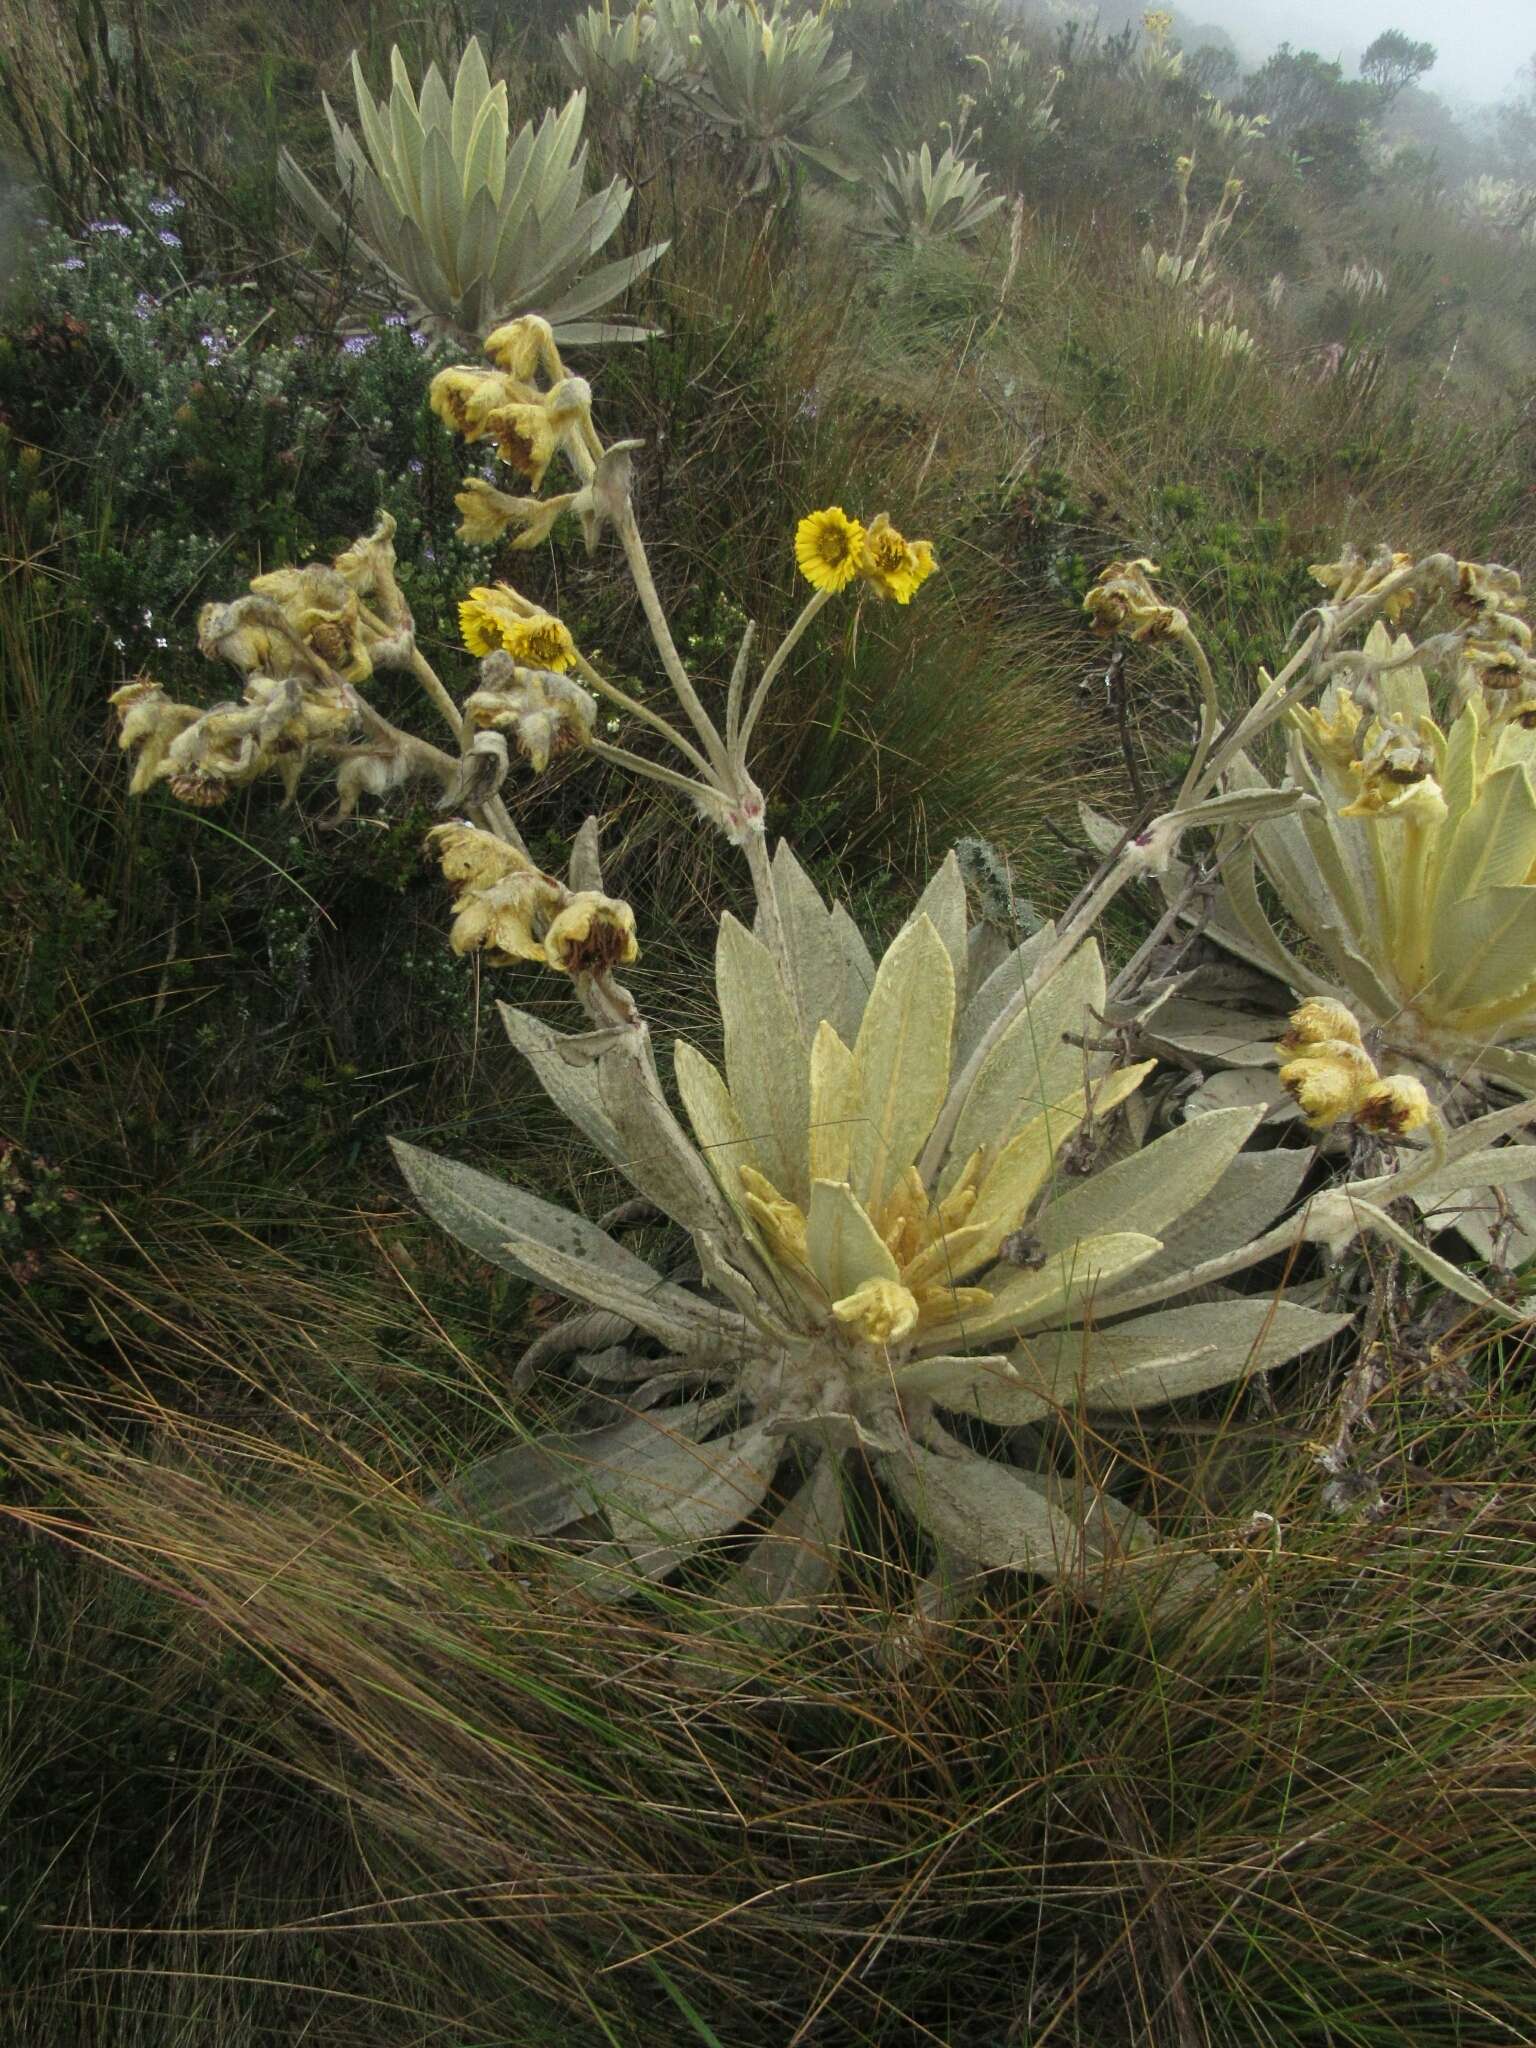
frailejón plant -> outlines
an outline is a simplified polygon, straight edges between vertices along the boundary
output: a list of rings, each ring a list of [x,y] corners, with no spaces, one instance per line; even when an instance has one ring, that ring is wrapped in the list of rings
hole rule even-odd
[[[760,193],[783,185],[798,159],[827,163],[823,131],[828,121],[862,91],[862,80],[853,75],[851,54],[834,51],[832,28],[816,14],[761,13],[737,0],[725,0],[723,5],[700,8],[697,28],[701,72],[695,102],[706,121],[740,154],[749,192]]]
[[[918,148],[884,159],[872,187],[877,216],[867,232],[879,240],[915,245],[968,238],[1004,203],[1002,195],[986,194],[987,176],[948,145],[936,163],[926,141]]]
[[[506,82],[492,84],[478,40],[470,39],[450,91],[435,65],[429,68],[418,98],[398,47],[391,55],[392,90],[386,107],[374,102],[355,52],[351,69],[362,141],[327,106],[341,188],[339,201],[328,201],[286,150],[279,165],[283,185],[321,235],[360,252],[430,329],[469,342],[516,315],[542,314],[567,344],[642,339],[647,330],[599,317],[662,254],[662,245],[592,267],[627,211],[632,191],[621,178],[591,196],[585,194],[584,93],[574,92],[563,109],[509,137]]]

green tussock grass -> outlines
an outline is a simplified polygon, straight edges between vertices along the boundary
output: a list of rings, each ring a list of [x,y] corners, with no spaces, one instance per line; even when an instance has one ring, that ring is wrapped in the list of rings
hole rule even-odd
[[[1301,1434],[1327,1400],[1317,1379],[1287,1388],[1277,1418],[1248,1403],[1199,1430],[1164,1468],[1149,1506],[1228,1560],[1224,1601],[1181,1629],[1123,1612],[1091,1617],[1054,1594],[995,1582],[979,1614],[902,1627],[903,1570],[871,1561],[826,1620],[796,1645],[758,1644],[706,1596],[659,1595],[639,1610],[561,1601],[556,1560],[531,1547],[502,1568],[478,1563],[418,1498],[437,1452],[397,1387],[301,1415],[281,1400],[262,1425],[129,1403],[144,1434],[132,1453],[9,1431],[7,1447],[56,1504],[23,1518],[159,1590],[153,1627],[178,1645],[162,1684],[170,1716],[215,1688],[216,1773],[244,1754],[344,1816],[359,1853],[336,1867],[340,1899],[304,1922],[338,1992],[318,2037],[352,2039],[339,1990],[391,1940],[368,1990],[380,2036],[443,2000],[472,2038],[546,2038],[532,2015],[591,2039],[677,2038],[668,2003],[731,2042],[1052,2039],[1351,2042],[1465,2040],[1469,2007],[1490,2038],[1525,2038],[1530,1678],[1524,1655],[1530,1569],[1528,1399],[1485,1353],[1459,1412],[1438,1408],[1407,1367],[1387,1378],[1375,1462],[1395,1504],[1376,1524],[1328,1517]],[[190,1914],[194,1976],[208,1972],[218,1918],[234,1905],[214,1868]],[[1138,1465],[1134,1433],[1079,1445],[1090,1471]],[[173,1840],[197,1837],[196,1800],[167,1825]],[[151,1979],[178,1952],[145,1941]],[[84,1976],[112,1979],[110,1951],[98,1949]]]

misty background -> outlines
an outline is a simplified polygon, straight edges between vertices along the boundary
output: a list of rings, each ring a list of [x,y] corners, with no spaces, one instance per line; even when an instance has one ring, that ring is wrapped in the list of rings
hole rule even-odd
[[[1468,0],[1453,10],[1435,0],[1347,0],[1343,6],[1327,0],[1222,0],[1222,4],[1192,11],[1188,21],[1216,25],[1230,35],[1247,64],[1258,63],[1283,41],[1341,62],[1352,73],[1361,53],[1382,30],[1392,28],[1435,45],[1438,60],[1424,83],[1459,107],[1475,107],[1504,99],[1512,87],[1515,74],[1536,50],[1536,10],[1529,0]],[[1185,34],[1186,46],[1199,38]]]

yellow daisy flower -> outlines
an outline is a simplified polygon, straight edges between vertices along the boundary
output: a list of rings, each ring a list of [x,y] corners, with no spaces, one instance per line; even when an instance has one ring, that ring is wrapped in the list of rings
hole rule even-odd
[[[798,523],[795,540],[796,559],[801,571],[815,588],[835,592],[842,590],[858,574],[865,537],[864,530],[858,521],[849,519],[839,505],[809,514]]]

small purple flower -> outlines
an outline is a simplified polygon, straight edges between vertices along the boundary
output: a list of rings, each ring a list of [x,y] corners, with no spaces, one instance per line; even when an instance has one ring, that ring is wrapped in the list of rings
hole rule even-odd
[[[167,248],[179,248],[183,246],[181,237],[166,228],[158,232],[158,241]]]
[[[205,331],[199,338],[202,349],[210,361],[215,363],[219,362],[228,351],[229,344],[227,340],[212,331]]]
[[[408,471],[413,475],[421,475],[424,470],[424,462],[419,458],[412,458],[407,465]]]
[[[72,256],[63,260],[59,267],[64,270],[69,271],[83,270],[85,266],[84,258]]]
[[[429,345],[429,338],[423,330],[417,328],[411,330],[410,339],[414,347],[418,349],[426,349]]]
[[[406,315],[397,312],[386,315],[383,323],[386,327],[397,329],[406,327],[409,323]]]
[[[368,352],[374,344],[375,338],[372,334],[351,336],[347,338],[342,345],[344,352],[353,357],[359,357]]]
[[[154,216],[162,219],[172,216],[181,209],[183,202],[179,196],[172,191],[163,196],[151,199],[148,203],[148,211]]]
[[[131,237],[132,231],[125,223],[112,220],[99,219],[87,223],[87,232],[98,235],[110,234],[123,238]]]
[[[425,544],[422,550],[423,559],[429,563],[435,563],[437,559],[437,555],[435,549],[429,544]]]

